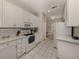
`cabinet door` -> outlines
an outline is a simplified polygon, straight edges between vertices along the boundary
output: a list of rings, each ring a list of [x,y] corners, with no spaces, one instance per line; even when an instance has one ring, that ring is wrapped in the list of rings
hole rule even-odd
[[[9,49],[7,54],[9,54],[9,59],[16,59],[16,46],[11,46],[7,49]]]
[[[24,10],[23,13],[23,24],[29,23],[30,22],[30,18],[32,18],[30,14],[29,12],[28,14],[28,12]]]
[[[14,23],[15,19],[15,12],[16,14],[15,10],[15,6],[11,3],[6,0],[3,0],[3,27],[13,27],[17,25]]]
[[[16,59],[16,46],[9,46],[6,44],[2,44],[4,45],[0,45],[0,59]]]
[[[11,41],[13,42],[9,42],[8,45],[10,51],[8,52],[9,56],[9,59],[16,59],[17,55],[16,57],[16,41]]]
[[[25,45],[26,43],[25,47],[26,45],[25,50],[26,54],[29,50],[29,45],[28,41],[29,37],[28,35],[25,39]]]
[[[8,49],[8,46],[5,44],[6,45],[2,44],[4,45],[0,45],[0,59],[9,59],[8,51],[9,53]]]
[[[22,48],[21,47],[17,47],[17,58],[21,57],[22,55]],[[19,43],[18,45],[20,45]]]
[[[18,41],[17,39],[17,58],[19,58],[22,54],[22,50],[21,52],[22,48],[22,43],[20,38]]]
[[[16,5],[15,5],[12,3],[6,0],[3,0],[3,16],[4,14],[3,19],[3,27],[21,27],[22,26],[23,14],[23,9]]]
[[[2,12],[3,4],[2,6],[3,0],[0,0],[0,28],[2,24]]]
[[[24,55],[25,51],[25,38],[23,38],[22,41],[22,52]]]
[[[57,42],[57,46],[58,50],[57,48],[58,52],[59,59],[79,59],[79,45],[73,43],[61,41],[59,41]]]
[[[67,25],[70,26],[79,26],[79,9],[78,4],[79,6],[79,0],[67,0],[67,19],[68,17],[67,23],[68,21]]]
[[[24,9],[23,14],[23,22],[28,22],[28,16],[26,15],[28,15],[26,11]]]
[[[15,10],[16,10],[15,16],[17,17],[15,17],[16,27],[22,27],[23,23],[23,9],[17,6],[16,6]]]

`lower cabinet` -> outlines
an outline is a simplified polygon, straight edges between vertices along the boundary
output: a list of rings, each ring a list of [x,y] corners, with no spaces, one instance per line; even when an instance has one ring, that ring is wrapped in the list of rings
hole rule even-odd
[[[25,40],[27,39],[23,38],[22,41],[22,54],[26,53],[25,52],[25,42],[26,44]]]
[[[6,43],[1,45],[0,46],[0,59],[16,59],[16,45],[13,45],[13,43]],[[15,43],[14,42],[14,44],[15,44]]]
[[[25,52],[25,38],[20,38],[22,39],[18,39],[17,42],[17,58],[20,58]]]
[[[79,59],[79,45],[77,44],[64,41],[57,41],[58,54],[59,58],[60,59]]]
[[[35,47],[36,43],[35,45],[35,42],[34,42],[30,44],[28,42],[29,36],[26,37],[17,39],[17,40],[11,42],[3,43],[5,44],[0,44],[0,59],[18,59],[23,55],[29,51],[34,47]]]
[[[21,39],[18,39],[17,42],[17,58],[19,58],[22,54],[22,44],[21,46],[22,42],[21,44]]]

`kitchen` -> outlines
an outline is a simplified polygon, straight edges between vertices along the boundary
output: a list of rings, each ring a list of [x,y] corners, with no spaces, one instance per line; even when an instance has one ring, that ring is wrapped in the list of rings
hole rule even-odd
[[[71,0],[0,0],[0,59],[79,59],[79,41],[78,43],[79,35],[79,25],[78,18],[79,13],[78,6],[79,1]]]

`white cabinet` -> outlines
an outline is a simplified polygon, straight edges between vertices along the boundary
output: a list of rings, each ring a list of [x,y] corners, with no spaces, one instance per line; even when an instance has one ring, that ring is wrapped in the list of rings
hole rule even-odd
[[[21,39],[20,39],[18,40],[17,41],[17,58],[19,58],[22,54],[21,48],[22,50],[21,43]]]
[[[2,3],[3,5],[3,0],[0,0],[0,28],[2,24],[2,10],[3,6]]]
[[[25,49],[26,53],[27,53],[36,46],[36,42],[35,41],[29,44],[29,38],[31,35],[27,37],[26,38],[26,51]]]
[[[25,47],[26,45],[25,50],[26,53],[30,50],[29,47],[30,49],[28,41],[29,37],[26,37],[26,40],[25,43],[26,41],[25,45],[26,43]]]
[[[21,8],[14,4],[6,0],[3,0],[3,22],[2,27],[21,27],[22,26],[23,14],[23,10]]]
[[[78,4],[79,6],[79,0],[67,0],[66,8],[65,12],[66,16],[65,14],[66,19],[65,17],[66,21],[67,26],[79,26],[79,9]]]
[[[16,27],[23,27],[23,11],[25,11],[21,8],[17,6],[16,5],[15,11],[16,9],[15,13],[16,11],[15,15],[15,19]]]
[[[26,10],[22,9],[23,8],[13,3],[8,0],[0,0],[0,27],[24,27],[24,24],[28,22],[33,23],[36,25],[34,20],[33,22],[32,20],[34,19],[35,20],[36,18],[37,17],[31,14]]]
[[[58,35],[69,36],[71,35],[71,28],[67,27],[66,27],[64,22],[55,22],[54,25],[54,44],[56,47],[56,37],[58,37]]]
[[[25,53],[25,46],[26,48],[25,43],[26,43],[25,40],[27,39],[23,38],[22,41],[22,53]]]
[[[59,59],[79,59],[79,44],[72,43],[64,41],[57,41],[57,45],[58,51]]]
[[[14,43],[7,43],[0,45],[0,59],[16,59],[16,44]],[[14,46],[14,44],[15,44],[15,45]]]
[[[16,14],[15,10],[15,6],[6,0],[3,0],[3,22],[2,27],[12,27],[16,25],[14,22],[15,21],[14,17],[15,19],[15,12]]]
[[[21,57],[25,52],[25,38],[20,38],[22,39],[18,39],[17,42],[17,58]]]
[[[23,22],[28,22],[29,20],[29,15],[28,14],[24,9],[23,14]]]
[[[17,40],[10,42],[5,43],[1,45],[0,43],[0,59],[15,59],[19,58],[23,55],[31,50],[31,49],[35,47],[36,43],[34,42],[30,44],[29,45],[28,40],[29,36],[26,37],[17,39]]]

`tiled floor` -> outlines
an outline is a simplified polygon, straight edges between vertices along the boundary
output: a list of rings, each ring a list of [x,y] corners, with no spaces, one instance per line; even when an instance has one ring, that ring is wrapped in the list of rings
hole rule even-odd
[[[22,59],[57,59],[56,56],[56,49],[54,49],[53,44],[53,40],[47,39],[42,42],[35,48],[29,53],[28,54],[23,56],[23,57],[20,58]]]

